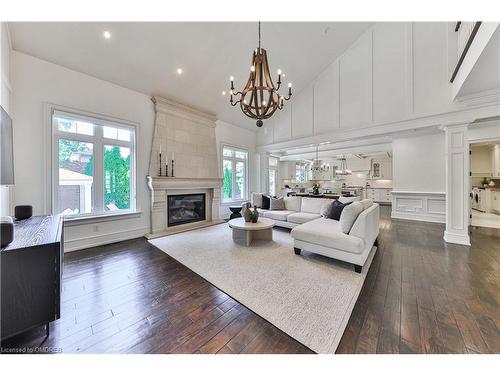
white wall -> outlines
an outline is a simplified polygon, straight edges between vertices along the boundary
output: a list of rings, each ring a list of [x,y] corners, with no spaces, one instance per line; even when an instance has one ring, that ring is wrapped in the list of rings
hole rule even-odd
[[[0,89],[0,104],[8,114],[12,117],[11,104],[12,89],[11,84],[11,69],[10,65],[11,53],[11,43],[7,25],[3,21],[0,25],[0,80],[1,84]],[[0,186],[0,216],[7,216],[11,214],[11,188],[6,186]]]
[[[397,138],[393,140],[393,190],[398,191],[425,192],[444,192],[446,175],[445,166],[445,142],[444,133],[419,136],[414,136],[403,138]]]
[[[46,168],[46,158],[50,158],[50,145],[47,138],[49,130],[44,126],[45,118],[44,103],[51,103],[130,121],[138,124],[137,145],[137,199],[138,207],[143,213],[138,217],[77,226],[66,227],[65,232],[66,250],[80,248],[139,236],[149,231],[150,223],[150,198],[146,183],[154,119],[153,105],[149,96],[79,73],[16,51],[12,51],[12,83],[15,88],[13,97],[15,178],[14,197],[14,204],[32,204],[35,214],[47,214],[51,212],[51,206],[47,199],[47,192],[50,196],[50,187],[45,185],[46,175],[51,172]]]
[[[450,51],[449,40],[453,33],[454,23],[440,22],[382,22],[376,24],[365,33],[314,80],[300,92],[295,92],[291,100],[279,114],[265,123],[264,127],[258,130],[258,146],[291,141],[303,138],[303,144],[323,141],[316,136],[323,135],[334,142],[337,138],[333,135],[357,130],[368,129],[373,133],[384,125],[406,121],[458,110],[461,108],[452,101],[450,78],[454,60]]]
[[[248,166],[248,172],[249,178],[248,187],[250,192],[259,190],[259,158],[255,151],[257,141],[255,132],[218,120],[216,123],[216,130],[215,128],[218,152],[219,166],[221,163],[222,145],[230,145],[242,148],[247,149],[249,153]],[[228,206],[231,205],[222,203],[219,211],[221,218],[229,217],[230,213]]]

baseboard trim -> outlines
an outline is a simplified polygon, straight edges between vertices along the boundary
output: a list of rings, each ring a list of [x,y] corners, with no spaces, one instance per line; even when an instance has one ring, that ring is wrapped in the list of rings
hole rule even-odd
[[[445,230],[443,239],[444,238],[445,242],[468,246],[471,246],[470,242],[470,238],[468,234],[467,235],[450,233],[446,231]]]
[[[391,214],[391,218],[394,219],[409,220],[414,221],[429,222],[436,223],[440,223],[444,224],[446,221],[445,217],[439,216],[427,215],[411,214],[413,213],[392,212]]]
[[[96,236],[64,240],[64,252],[70,252],[84,249],[113,243],[118,242],[125,240],[129,240],[142,237],[146,235],[150,231],[150,227],[144,227],[130,230],[120,231],[111,233],[96,235]]]

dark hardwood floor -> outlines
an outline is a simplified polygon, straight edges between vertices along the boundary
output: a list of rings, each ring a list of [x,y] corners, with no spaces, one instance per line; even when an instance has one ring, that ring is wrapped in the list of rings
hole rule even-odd
[[[9,348],[27,348],[41,352],[90,353],[313,353],[309,349],[281,331],[143,239],[138,239],[66,254],[64,266],[62,318],[51,324],[51,334],[43,344],[44,328],[35,329],[2,342],[3,353]],[[472,228],[472,247],[445,244],[442,240],[444,225],[391,220],[389,208],[383,206],[379,246],[362,290],[336,353],[500,353],[499,311],[500,295],[500,230]]]

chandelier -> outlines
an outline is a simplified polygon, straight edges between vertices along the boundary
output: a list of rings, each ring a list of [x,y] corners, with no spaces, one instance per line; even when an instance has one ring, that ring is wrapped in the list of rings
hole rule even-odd
[[[278,77],[277,86],[275,86],[271,78],[266,50],[261,47],[261,37],[260,26],[261,22],[259,20],[258,33],[259,37],[258,48],[253,52],[250,70],[250,74],[246,84],[242,91],[234,92],[234,77],[230,76],[230,105],[235,106],[238,104],[245,115],[256,120],[257,127],[262,127],[263,123],[262,119],[267,119],[271,117],[277,109],[281,110],[284,105],[284,100],[288,101],[292,94],[291,83],[288,84],[288,96],[286,97],[280,94],[279,91],[281,85],[282,71],[278,70]],[[233,95],[237,97],[236,102],[233,98]]]
[[[316,146],[316,157],[312,164],[309,166],[309,170],[316,173],[324,173],[329,171],[330,170],[330,166],[328,163],[324,163],[323,161],[319,159],[319,146]]]
[[[345,156],[341,156],[337,159],[340,163],[340,164],[339,168],[334,172],[338,175],[351,175],[352,173],[353,172],[349,169],[347,169],[347,164]]]

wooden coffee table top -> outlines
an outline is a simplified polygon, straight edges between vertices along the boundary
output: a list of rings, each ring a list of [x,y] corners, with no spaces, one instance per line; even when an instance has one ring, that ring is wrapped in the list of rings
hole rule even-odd
[[[259,218],[257,223],[247,222],[244,221],[244,218],[236,218],[229,221],[228,223],[231,228],[246,230],[250,231],[257,230],[267,229],[271,228],[275,225],[275,221],[271,219],[267,218]]]

